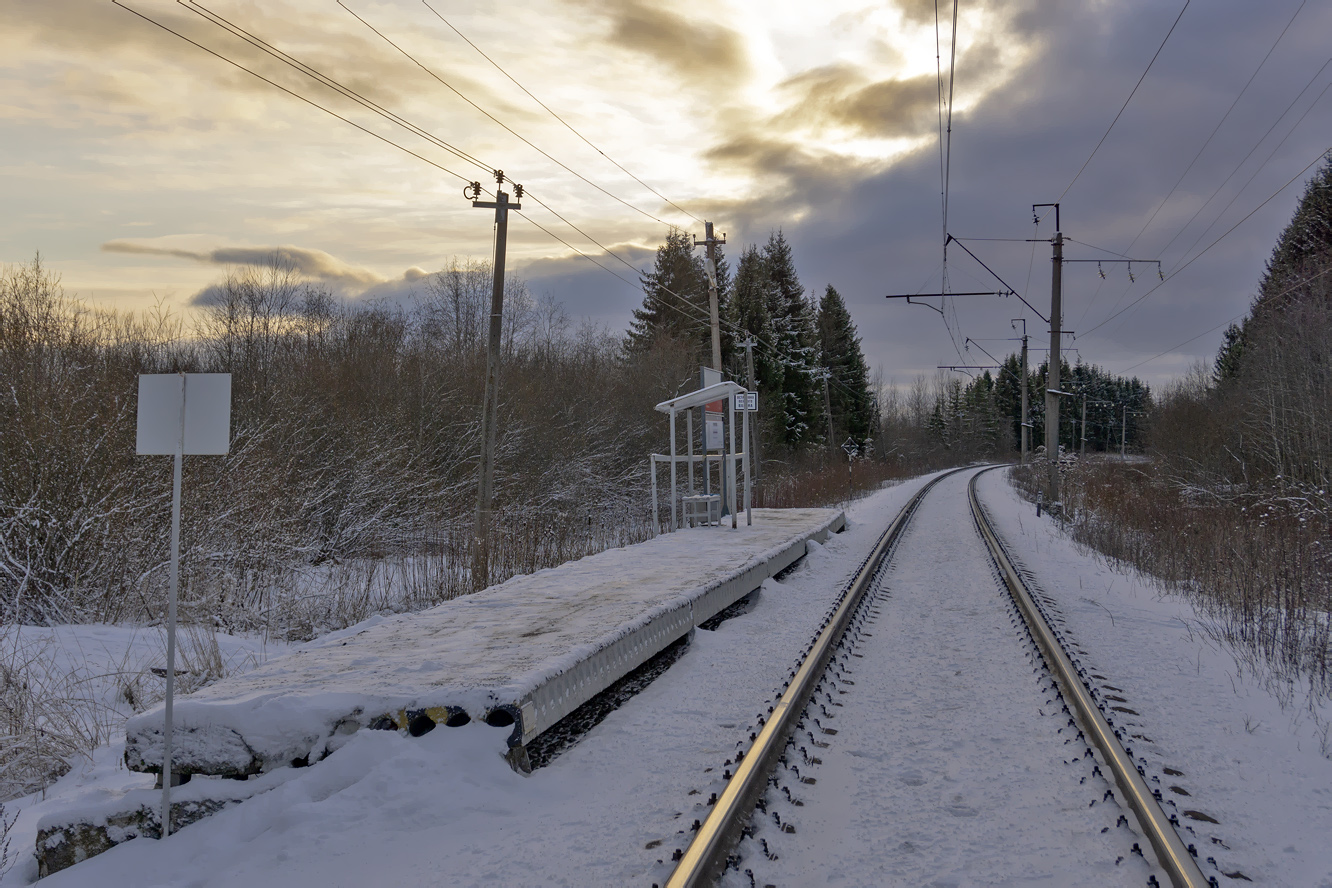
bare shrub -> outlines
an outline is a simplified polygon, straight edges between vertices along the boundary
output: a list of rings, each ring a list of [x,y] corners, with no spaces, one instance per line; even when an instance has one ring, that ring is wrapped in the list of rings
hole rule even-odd
[[[1087,461],[1065,474],[1064,483],[1065,517],[1074,539],[1101,553],[1150,574],[1189,599],[1199,611],[1214,617],[1217,634],[1246,656],[1252,664],[1286,680],[1303,680],[1314,695],[1332,695],[1332,549],[1332,514],[1322,497],[1247,491],[1227,485],[1203,486],[1169,477],[1158,464]],[[1032,490],[1035,473],[1028,469],[1014,472],[1019,489]]]

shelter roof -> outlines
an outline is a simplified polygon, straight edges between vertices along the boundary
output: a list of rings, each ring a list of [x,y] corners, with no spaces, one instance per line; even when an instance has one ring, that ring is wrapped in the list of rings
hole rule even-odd
[[[745,387],[733,381],[723,381],[657,404],[654,408],[659,412],[670,413],[704,405],[718,400],[722,400],[733,394],[747,391]]]

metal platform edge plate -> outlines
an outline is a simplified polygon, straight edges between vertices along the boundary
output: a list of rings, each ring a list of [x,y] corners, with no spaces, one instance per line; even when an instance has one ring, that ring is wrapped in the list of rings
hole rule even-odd
[[[615,641],[596,651],[569,669],[538,686],[520,700],[503,707],[510,710],[517,721],[508,742],[510,747],[525,746],[582,705],[707,620],[760,587],[763,581],[786,569],[806,554],[809,541],[825,542],[831,533],[841,532],[845,527],[845,514],[839,510],[824,524],[790,542],[776,554],[717,584],[706,588],[697,596],[629,631]]]

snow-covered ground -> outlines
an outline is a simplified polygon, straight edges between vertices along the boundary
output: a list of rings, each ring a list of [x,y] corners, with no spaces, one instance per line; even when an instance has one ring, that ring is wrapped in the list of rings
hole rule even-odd
[[[695,807],[721,786],[722,763],[799,653],[831,603],[890,518],[923,483],[923,478],[887,489],[848,510],[848,529],[814,550],[784,582],[765,582],[753,612],[722,624],[716,632],[698,631],[686,654],[651,686],[592,730],[581,742],[527,778],[514,773],[499,756],[507,731],[475,722],[457,729],[438,729],[415,740],[392,732],[361,731],[336,753],[270,792],[179,831],[166,842],[138,839],[42,881],[51,886],[257,885],[326,886],[423,882],[444,877],[458,885],[648,885],[664,876],[671,851],[686,840],[676,833],[701,815]],[[110,747],[92,768],[52,786],[42,812],[86,803],[89,790],[103,798],[118,786],[140,787],[147,778],[118,769],[119,750]],[[35,838],[35,816],[26,810],[15,832],[15,846],[27,852]],[[27,884],[36,876],[35,861],[25,859],[0,886]]]
[[[919,479],[881,492],[848,508],[848,526],[780,582],[766,581],[750,612],[697,635],[680,661],[547,766],[525,777],[512,772],[498,754],[507,731],[476,723],[411,738],[393,732],[359,731],[337,753],[256,798],[183,829],[165,842],[137,839],[43,881],[49,886],[319,886],[386,884],[645,886],[665,880],[672,850],[685,845],[729,759],[773,696],[829,606],[891,517],[927,479]],[[918,884],[932,854],[943,885],[1018,883],[1061,845],[1086,858],[1094,884],[1113,884],[1121,871],[1144,881],[1140,861],[1114,866],[1123,830],[1099,834],[1101,814],[1075,766],[1065,765],[1058,721],[1038,714],[1043,698],[987,568],[962,551],[971,520],[962,512],[949,525],[958,537],[897,566],[853,667],[871,675],[870,658],[884,656],[874,679],[844,697],[838,720],[851,724],[853,706],[868,739],[877,725],[897,725],[898,742],[827,783],[887,792],[901,786],[908,799],[957,806],[918,823],[889,816],[855,834],[838,836],[833,820],[813,821],[815,807],[795,808],[796,840],[822,833],[829,841],[807,851],[810,873],[841,859],[844,885]],[[1270,885],[1332,886],[1332,855],[1325,839],[1332,824],[1332,771],[1314,719],[1298,705],[1285,711],[1202,632],[1188,607],[1075,547],[1011,493],[999,472],[991,472],[980,488],[1006,540],[1065,617],[1087,664],[1139,714],[1144,753],[1159,760],[1162,791],[1221,822],[1192,821],[1203,856],[1215,856],[1222,868]],[[39,815],[104,799],[151,781],[120,766],[121,746],[113,742],[38,798],[20,799],[12,849],[22,857],[0,888],[30,884],[37,874],[31,851]],[[984,761],[999,748],[1019,755],[1032,791],[1001,800]],[[978,735],[974,720],[959,720],[948,733],[932,726],[946,706],[952,718],[1007,701],[1013,716]],[[907,842],[923,861],[898,883],[873,867]],[[931,610],[950,620],[919,657],[903,659]],[[1009,694],[968,686],[961,664],[974,661]],[[1007,846],[994,842],[999,818],[1018,819],[1022,841]],[[938,602],[908,594],[905,580],[938,586]],[[839,842],[864,838],[872,852],[838,858]],[[951,858],[963,853],[983,855],[988,868],[967,870]],[[945,778],[953,780],[945,797],[926,794]],[[1036,767],[1042,756],[1056,756],[1053,775]],[[828,740],[855,741],[852,729]],[[960,477],[935,494],[942,502]],[[1072,798],[1055,792],[1070,781]]]
[[[809,786],[783,771],[781,791],[769,791],[768,813],[795,827],[792,835],[775,828],[774,817],[761,818],[757,834],[778,859],[769,861],[754,845],[746,863],[760,885],[917,886],[1143,886],[1152,872],[1130,849],[1141,837],[1116,824],[1125,810],[1103,797],[1112,784],[1101,778],[1054,698],[1047,672],[1034,670],[1034,647],[1013,624],[1015,611],[971,519],[967,488],[972,471],[945,477],[925,499],[901,539],[889,569],[881,575],[864,628],[845,659],[846,673],[827,683],[805,722],[813,736],[797,735],[802,746],[820,735],[828,747],[814,749],[818,763],[801,763],[799,777],[817,781]],[[725,883],[738,888],[749,880],[736,874]]]
[[[1132,748],[1152,763],[1147,772],[1190,829],[1202,858],[1213,857],[1223,873],[1239,873],[1261,885],[1332,887],[1332,744],[1328,727],[1332,710],[1289,689],[1276,689],[1289,698],[1285,709],[1263,677],[1217,641],[1191,606],[1130,569],[1110,563],[1070,541],[1048,517],[1036,518],[1031,504],[1023,503],[999,471],[981,478],[979,491],[1009,550],[1057,607],[1084,653],[1078,659],[1097,679],[1103,697],[1134,713],[1116,712],[1116,720],[1132,719],[1141,738]],[[1212,818],[1217,824],[1185,814],[1190,811]]]

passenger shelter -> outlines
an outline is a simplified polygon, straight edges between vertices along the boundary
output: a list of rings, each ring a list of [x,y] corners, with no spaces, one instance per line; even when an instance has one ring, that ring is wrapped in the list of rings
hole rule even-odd
[[[737,476],[742,469],[744,478],[743,507],[746,513],[746,525],[752,525],[752,487],[749,460],[749,413],[755,405],[755,395],[736,382],[723,381],[657,404],[655,409],[669,416],[670,454],[650,454],[654,530],[658,519],[657,465],[661,463],[670,464],[670,503],[672,531],[688,523],[721,523],[721,494],[694,494],[693,472],[695,463],[702,462],[706,474],[710,460],[720,460],[732,528],[737,528]],[[702,455],[695,455],[692,410],[720,401],[726,402],[727,434],[718,454],[714,456],[706,449]],[[685,413],[687,445],[685,456],[678,453],[677,413]],[[688,474],[687,494],[680,496],[677,465],[686,463]],[[736,410],[743,414],[741,451],[736,448]]]

